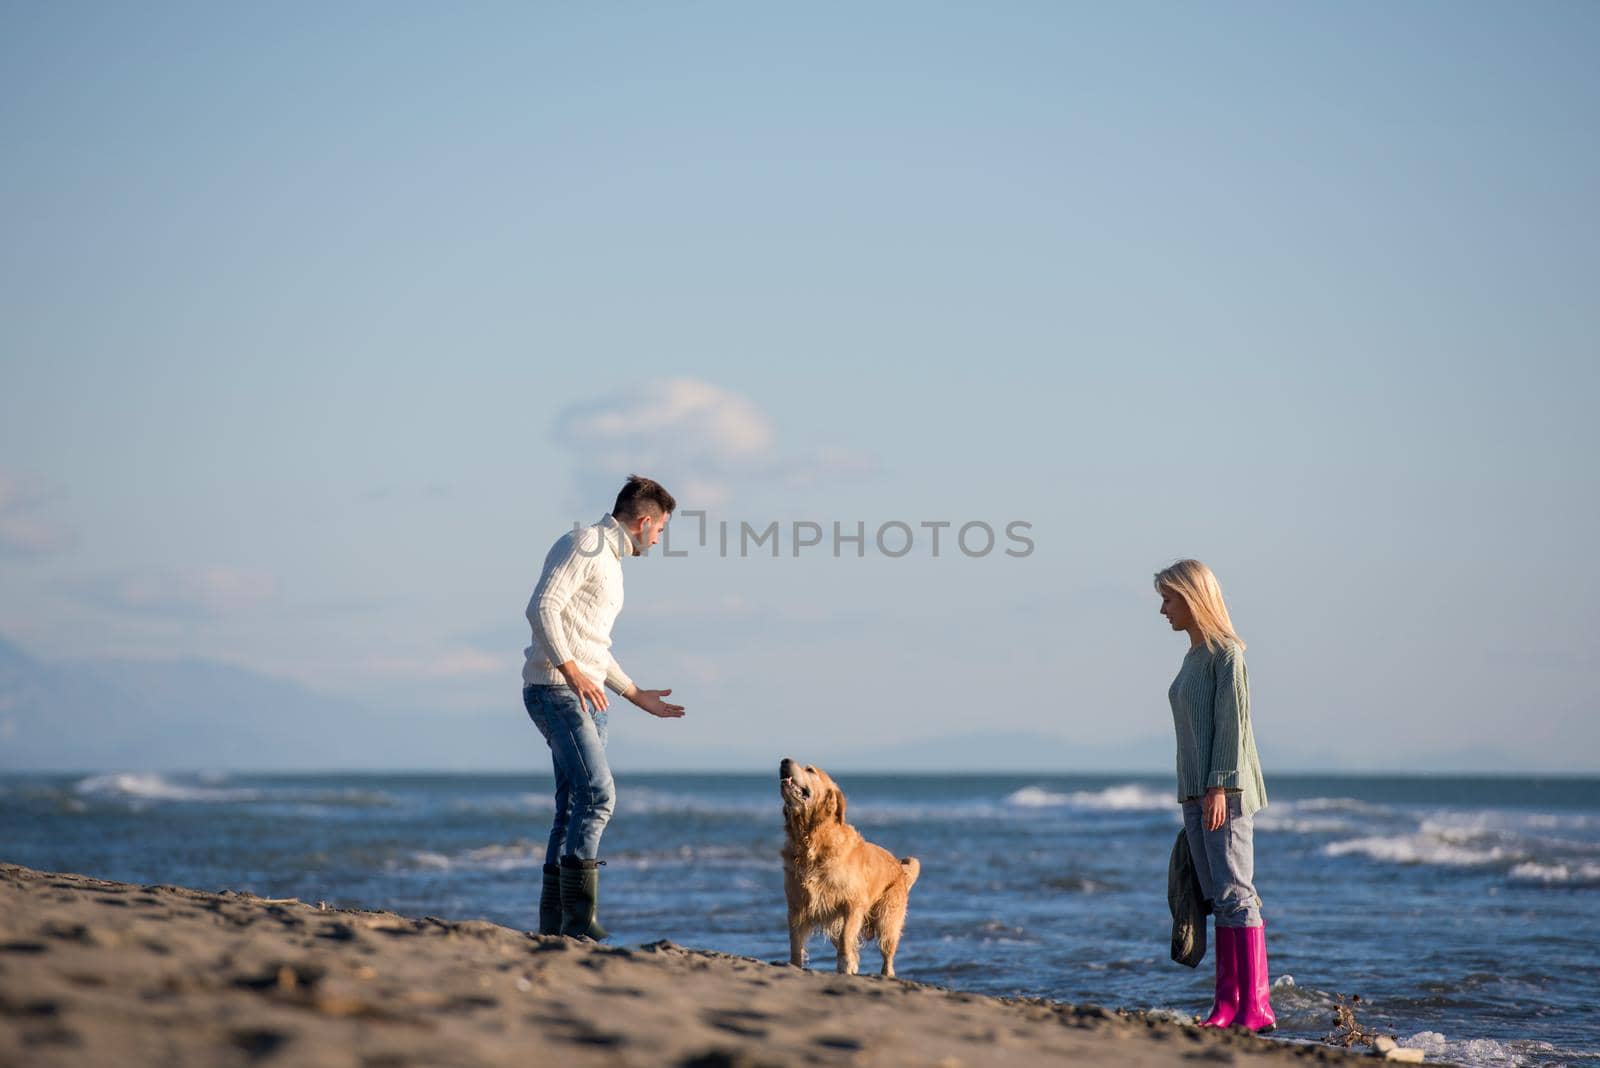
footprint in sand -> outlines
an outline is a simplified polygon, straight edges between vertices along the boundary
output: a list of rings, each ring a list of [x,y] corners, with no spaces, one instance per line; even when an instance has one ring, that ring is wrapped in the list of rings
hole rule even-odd
[[[702,1013],[702,1019],[710,1026],[742,1037],[753,1038],[765,1038],[768,1033],[768,1028],[760,1025],[774,1018],[771,1014],[753,1010],[735,1009],[713,1009]]]
[[[233,1032],[230,1037],[233,1044],[253,1060],[258,1060],[272,1055],[290,1040],[290,1036],[282,1032],[265,1029],[242,1029]]]
[[[34,999],[18,1002],[14,1002],[0,994],[0,1016],[16,1018],[47,1018],[56,1016],[59,1012],[59,1004],[45,999]]]

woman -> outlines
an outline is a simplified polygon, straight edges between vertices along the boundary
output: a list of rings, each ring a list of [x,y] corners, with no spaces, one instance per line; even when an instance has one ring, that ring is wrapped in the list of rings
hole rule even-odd
[[[1211,901],[1215,927],[1216,990],[1213,1008],[1202,1027],[1241,1026],[1251,1031],[1270,1032],[1276,1025],[1269,997],[1269,980],[1260,900],[1253,885],[1253,814],[1268,803],[1250,724],[1247,672],[1243,656],[1244,644],[1235,634],[1216,577],[1203,563],[1186,558],[1155,574],[1155,587],[1161,597],[1161,611],[1175,631],[1187,632],[1191,646],[1168,692],[1177,736],[1178,799],[1182,804],[1187,839],[1202,892]]]

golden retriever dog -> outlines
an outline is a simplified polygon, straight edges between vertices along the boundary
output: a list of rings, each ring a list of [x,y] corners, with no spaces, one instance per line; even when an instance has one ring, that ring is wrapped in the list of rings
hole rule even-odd
[[[893,962],[906,915],[909,891],[921,872],[917,858],[897,858],[886,850],[867,841],[845,821],[846,797],[829,775],[820,769],[785,758],[780,762],[780,793],[783,800],[786,840],[783,850],[791,965],[805,967],[807,938],[818,929],[824,931],[837,949],[837,972],[856,975],[859,965],[859,947],[863,940],[875,937],[882,956],[881,976],[894,976]]]

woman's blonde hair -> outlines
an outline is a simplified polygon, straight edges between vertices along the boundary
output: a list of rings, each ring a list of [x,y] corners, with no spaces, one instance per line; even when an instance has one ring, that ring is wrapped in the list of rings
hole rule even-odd
[[[1201,632],[1203,641],[1209,650],[1215,651],[1225,646],[1228,641],[1236,642],[1242,651],[1246,645],[1234,631],[1218,581],[1212,571],[1197,559],[1181,559],[1154,575],[1156,590],[1169,589],[1183,598]]]

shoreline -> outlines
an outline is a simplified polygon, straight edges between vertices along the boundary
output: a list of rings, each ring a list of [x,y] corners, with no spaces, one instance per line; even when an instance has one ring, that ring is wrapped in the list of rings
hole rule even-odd
[[[1238,1064],[1343,1063],[1373,1058],[1329,1046],[1279,1042],[1089,1005],[997,998],[873,975],[844,976],[659,942],[641,946],[596,945],[518,931],[483,920],[456,921],[156,884],[137,885],[0,863],[0,1064],[212,1066],[269,1064],[374,1068],[525,1065],[530,1056],[557,1056],[563,1065],[785,1066],[790,1065],[925,1065],[949,1068],[1058,1062],[1175,1066],[1199,1060]]]

